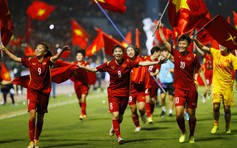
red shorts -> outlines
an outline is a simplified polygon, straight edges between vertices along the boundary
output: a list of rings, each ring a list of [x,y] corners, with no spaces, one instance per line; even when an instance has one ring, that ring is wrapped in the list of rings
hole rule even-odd
[[[185,106],[187,103],[187,107],[193,109],[197,107],[198,95],[197,91],[190,91],[179,89],[175,89],[174,94],[175,107],[176,106]]]
[[[89,87],[85,85],[74,85],[75,92],[77,96],[78,99],[81,99],[81,95],[83,94],[87,95],[89,90]]]
[[[31,88],[27,88],[27,97],[28,107],[28,111],[32,110],[36,110],[39,113],[46,113],[47,111],[48,103],[50,94],[46,94],[32,89]]]
[[[111,114],[113,112],[119,112],[119,114],[123,115],[127,106],[128,102],[128,97],[119,97],[108,94],[109,112],[110,110]]]
[[[144,91],[140,92],[135,91],[137,92],[132,92],[129,97],[128,104],[131,105],[135,105],[137,101],[138,102],[145,102],[145,92]]]
[[[151,88],[150,88],[147,90],[145,92],[146,95],[150,95],[151,98],[157,98],[157,95],[158,87],[154,87],[156,88],[153,87]]]

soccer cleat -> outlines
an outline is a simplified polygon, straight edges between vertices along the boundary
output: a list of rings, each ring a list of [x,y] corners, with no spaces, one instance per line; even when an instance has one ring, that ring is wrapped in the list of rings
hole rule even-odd
[[[115,132],[113,128],[113,126],[112,126],[109,132],[109,135],[112,137],[113,136]]]
[[[213,126],[213,127],[211,131],[212,134],[215,134],[219,128],[218,126]]]
[[[179,143],[183,143],[185,141],[186,135],[185,134],[181,134],[180,138],[179,139]]]
[[[160,115],[160,116],[162,119],[165,115],[165,111],[164,113],[163,109]]]
[[[39,148],[39,141],[35,139],[34,138],[34,143],[35,147],[33,148]]]
[[[191,136],[189,140],[189,143],[195,143],[194,136]]]
[[[35,144],[34,146],[34,141],[31,141],[27,147],[28,148],[34,148]]]
[[[141,116],[142,122],[144,125],[146,122],[146,115],[145,114]]]
[[[118,137],[118,144],[124,144],[124,141],[123,141],[122,137]]]
[[[230,127],[227,131],[226,129],[226,134],[231,134],[231,131]]]
[[[86,115],[85,114],[81,114],[79,117],[80,120],[82,120],[86,118]]]
[[[153,122],[152,117],[148,117],[147,120],[149,124],[152,124]]]
[[[206,103],[206,100],[205,96],[202,96],[202,103]]]
[[[172,117],[172,113],[169,113],[169,117]]]
[[[137,132],[139,132],[141,129],[141,127],[136,127],[134,131]]]

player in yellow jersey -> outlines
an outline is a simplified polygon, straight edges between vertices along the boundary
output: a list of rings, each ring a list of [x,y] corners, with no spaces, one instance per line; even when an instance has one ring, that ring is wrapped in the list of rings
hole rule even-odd
[[[213,109],[214,125],[211,131],[212,135],[213,133],[214,135],[219,128],[220,106],[221,100],[224,106],[225,119],[226,123],[226,133],[229,134],[231,133],[230,125],[231,115],[231,107],[234,103],[233,84],[234,82],[232,76],[232,72],[233,70],[237,71],[237,58],[225,47],[221,45],[219,46],[220,50],[217,50],[214,48],[205,46],[200,42],[192,37],[191,37],[198,47],[203,50],[206,51],[210,52],[210,53],[213,57],[213,72],[212,87]],[[237,82],[235,88],[237,89]]]

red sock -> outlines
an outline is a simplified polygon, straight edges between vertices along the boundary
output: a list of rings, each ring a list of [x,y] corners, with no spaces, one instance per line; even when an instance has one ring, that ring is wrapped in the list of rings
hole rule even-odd
[[[177,119],[176,117],[176,120],[180,129],[182,132],[183,133],[185,133],[186,132],[185,123],[184,117],[180,118],[182,119]]]
[[[132,116],[132,118],[133,122],[136,127],[140,127],[139,119],[137,115],[136,116]]]
[[[118,136],[116,137],[121,137],[120,130],[120,126],[118,120],[112,120],[113,127],[116,135]]]
[[[194,133],[196,125],[196,118],[192,119],[190,117],[189,122],[190,132],[190,136],[194,136]]]
[[[30,141],[34,141],[35,127],[35,120],[29,120],[28,123],[28,129]]]
[[[82,102],[81,105],[81,114],[87,115],[86,114],[86,102]]]
[[[42,130],[43,125],[43,121],[41,122],[38,121],[37,124],[35,138],[34,139],[38,140]]]
[[[152,115],[153,114],[155,105],[152,101],[152,103],[149,103],[150,107],[150,111]]]
[[[151,117],[151,114],[150,107],[149,103],[146,102],[145,108],[146,106],[146,111],[147,117]]]

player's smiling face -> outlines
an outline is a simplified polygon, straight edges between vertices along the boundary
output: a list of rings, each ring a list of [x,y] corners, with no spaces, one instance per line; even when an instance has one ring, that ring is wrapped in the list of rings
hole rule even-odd
[[[122,59],[123,55],[123,49],[119,47],[118,47],[114,49],[113,55],[115,59],[115,60],[120,61]]]
[[[76,58],[77,61],[80,62],[83,60],[83,56],[82,53],[77,53]]]
[[[41,44],[40,44],[38,45],[37,46],[34,52],[37,57],[42,56],[48,52],[46,51],[44,46]]]
[[[127,49],[127,53],[128,57],[132,59],[133,58],[135,57],[135,51],[132,47],[128,47]]]
[[[183,52],[187,51],[188,47],[188,41],[187,40],[183,40],[178,42],[178,46],[179,52]]]

